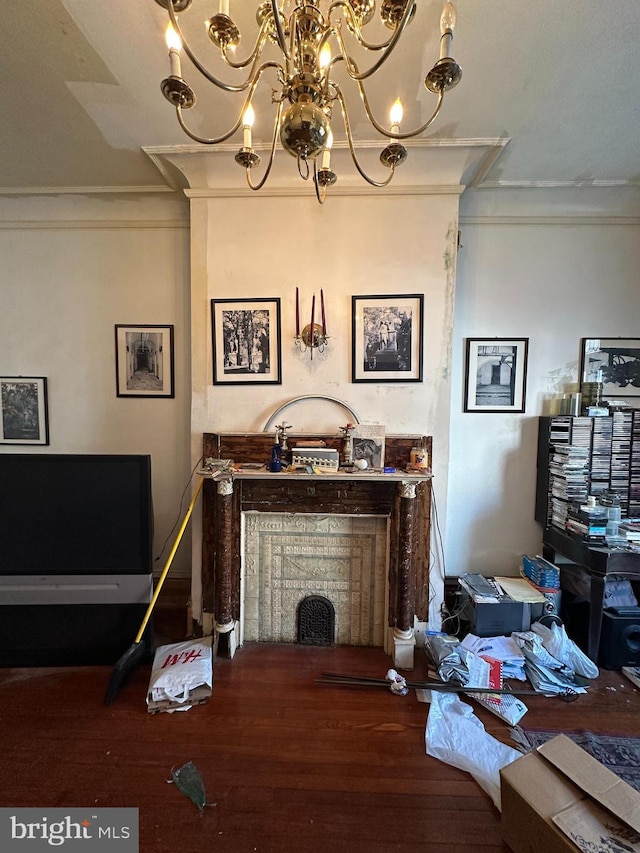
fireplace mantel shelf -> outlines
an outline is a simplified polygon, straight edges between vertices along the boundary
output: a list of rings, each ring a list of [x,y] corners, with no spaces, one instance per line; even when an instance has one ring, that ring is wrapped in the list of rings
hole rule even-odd
[[[411,483],[421,483],[433,478],[432,472],[399,471],[384,473],[378,470],[352,472],[341,469],[337,471],[329,470],[311,474],[304,472],[291,472],[287,471],[270,472],[265,465],[262,469],[239,469],[209,472],[201,472],[201,475],[216,481],[227,480],[251,480],[260,479],[312,481],[363,481]]]

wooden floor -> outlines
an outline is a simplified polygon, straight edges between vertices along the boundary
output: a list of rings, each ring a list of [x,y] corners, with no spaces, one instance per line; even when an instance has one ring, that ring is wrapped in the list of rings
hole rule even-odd
[[[396,852],[502,851],[499,812],[470,775],[425,755],[424,736],[428,707],[414,696],[398,697],[385,690],[320,685],[314,682],[323,670],[383,677],[390,663],[381,649],[249,644],[238,651],[233,661],[219,656],[215,659],[213,695],[207,702],[184,713],[149,715],[144,704],[150,666],[139,665],[110,707],[102,703],[113,670],[103,667],[0,670],[0,807],[139,807],[141,853],[254,853]],[[619,673],[603,672],[587,694],[572,704],[537,696],[526,697],[529,710],[521,724],[535,728],[640,734],[640,693]],[[201,813],[169,780],[172,768],[193,760],[206,785],[208,799],[217,804]],[[508,726],[474,703],[475,711],[491,734],[509,743]],[[415,679],[427,678],[423,652],[418,652]]]

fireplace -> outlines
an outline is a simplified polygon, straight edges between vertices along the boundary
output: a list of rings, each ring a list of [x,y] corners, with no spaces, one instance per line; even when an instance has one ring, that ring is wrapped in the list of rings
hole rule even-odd
[[[430,436],[386,436],[385,464],[396,469],[393,473],[341,471],[321,474],[271,473],[264,469],[212,476],[204,483],[202,581],[204,631],[215,630],[226,645],[231,658],[244,641],[298,642],[297,619],[299,603],[310,594],[328,599],[335,612],[335,642],[350,645],[382,645],[400,668],[413,669],[414,619],[427,622],[429,601],[430,509],[430,473],[406,471],[412,447],[419,443],[431,453]],[[268,434],[206,434],[203,448],[205,457],[232,459],[238,464],[268,461],[273,438]],[[342,451],[341,438],[313,435]],[[291,443],[310,438],[290,436]],[[362,558],[373,550],[376,559]]]

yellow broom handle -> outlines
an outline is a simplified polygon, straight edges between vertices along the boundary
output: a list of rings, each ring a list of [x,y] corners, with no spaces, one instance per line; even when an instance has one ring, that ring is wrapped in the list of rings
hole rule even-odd
[[[138,644],[140,643],[150,617],[179,545],[203,485],[204,477],[199,481],[177,535],[166,563],[159,579],[153,596],[134,642]]]

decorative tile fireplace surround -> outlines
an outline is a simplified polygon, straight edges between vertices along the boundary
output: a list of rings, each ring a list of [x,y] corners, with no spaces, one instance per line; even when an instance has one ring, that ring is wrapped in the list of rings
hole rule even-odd
[[[388,583],[387,574],[388,541],[387,536],[388,521],[386,517],[248,512],[243,514],[243,566],[242,577],[244,593],[241,600],[240,636],[243,641],[295,642],[298,635],[297,622],[299,604],[309,596],[321,596],[330,602],[335,613],[335,632],[332,641],[340,645],[383,646]]]
[[[202,565],[203,615],[220,636],[225,636],[230,658],[244,641],[296,642],[299,604],[311,596],[321,596],[335,612],[335,644],[384,646],[398,668],[413,669],[414,618],[427,621],[429,599],[430,475],[404,471],[412,447],[420,442],[431,453],[431,437],[413,435],[386,437],[385,464],[396,467],[396,473],[275,474],[251,471],[205,480],[203,503],[203,560]],[[266,462],[274,439],[268,434],[205,434],[203,447],[205,457],[232,459],[237,463]],[[341,450],[341,437],[313,435],[336,448]],[[291,445],[311,436],[290,436]]]

